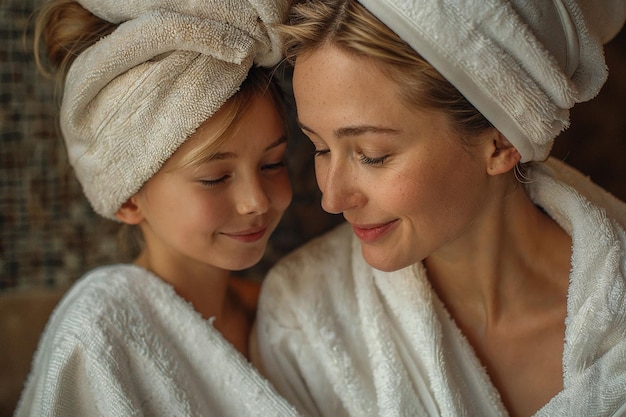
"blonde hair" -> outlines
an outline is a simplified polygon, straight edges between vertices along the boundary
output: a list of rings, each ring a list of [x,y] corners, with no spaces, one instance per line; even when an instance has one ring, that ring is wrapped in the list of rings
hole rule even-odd
[[[233,96],[207,121],[214,127],[214,136],[206,140],[203,145],[190,152],[176,164],[165,168],[169,172],[192,165],[200,163],[218,152],[219,148],[231,138],[237,130],[242,117],[249,109],[254,96],[268,94],[276,108],[286,129],[287,125],[287,118],[282,96],[277,85],[273,80],[273,75],[268,69],[260,67],[252,67],[246,79],[242,84],[239,91]]]
[[[34,30],[34,54],[36,65],[42,74],[50,78],[55,77],[55,83],[58,93],[62,92],[62,87],[69,68],[76,57],[103,37],[114,31],[117,25],[101,19],[91,13],[74,0],[49,0],[37,9]]]
[[[434,68],[397,35],[355,0],[305,0],[297,3],[291,8],[289,24],[280,26],[280,30],[284,37],[284,50],[287,60],[293,63],[298,56],[305,55],[325,45],[332,45],[352,54],[369,58],[384,73],[397,84],[399,96],[409,105],[443,111],[447,114],[458,132],[464,137],[476,136],[493,127],[489,121],[454,87]]]

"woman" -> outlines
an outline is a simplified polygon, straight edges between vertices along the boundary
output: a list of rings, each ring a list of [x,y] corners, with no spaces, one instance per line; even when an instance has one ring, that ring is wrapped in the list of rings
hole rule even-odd
[[[292,194],[285,162],[286,150],[285,122],[277,89],[270,81],[270,72],[281,56],[277,35],[267,27],[282,20],[287,3],[278,1],[244,1],[236,3],[198,1],[176,2],[153,0],[138,1],[54,0],[46,4],[39,15],[38,31],[64,85],[60,122],[70,161],[93,209],[102,216],[137,228],[144,244],[134,263],[103,266],[86,273],[70,290],[52,314],[35,355],[33,365],[15,416],[294,416],[298,414],[248,362],[248,337],[255,310],[233,282],[232,271],[251,267],[261,259],[270,236],[290,202]]]
[[[568,111],[576,102],[594,97],[606,79],[601,42],[611,39],[623,24],[626,1],[581,4],[574,1],[488,1],[310,0],[293,7],[290,26],[285,28],[287,57],[295,62],[293,83],[300,126],[316,148],[316,173],[325,211],[343,214],[348,223],[290,255],[270,272],[262,291],[258,321],[259,359],[267,375],[287,398],[308,414],[329,416],[466,415],[610,416],[626,414],[626,231],[626,206],[565,164],[548,157],[553,140],[568,123]]]

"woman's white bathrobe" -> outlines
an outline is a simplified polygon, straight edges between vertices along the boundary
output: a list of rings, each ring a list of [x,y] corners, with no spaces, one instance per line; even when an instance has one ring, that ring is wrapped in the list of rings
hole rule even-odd
[[[311,416],[497,416],[506,414],[498,393],[466,340],[430,287],[422,263],[391,273],[378,272],[363,261],[359,243],[348,226],[343,225],[295,252],[275,267],[265,282],[261,297],[257,331],[260,357],[264,371],[282,394]],[[563,390],[538,412],[537,416],[626,416],[626,232],[626,205],[605,192],[575,170],[554,159],[531,170],[532,183],[527,185],[531,198],[555,219],[572,238],[573,248],[563,358]]]
[[[187,302],[176,294],[172,287],[146,270],[132,265],[113,265],[94,270],[77,282],[55,310],[41,339],[25,389],[22,394],[15,416],[60,416],[64,417],[127,416],[234,416],[295,416],[295,412],[233,346]]]

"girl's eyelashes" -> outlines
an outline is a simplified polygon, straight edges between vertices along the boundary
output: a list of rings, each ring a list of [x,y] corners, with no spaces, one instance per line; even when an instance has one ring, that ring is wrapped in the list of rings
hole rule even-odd
[[[207,179],[199,180],[200,184],[204,186],[209,188],[217,186],[222,184],[226,182],[230,177],[229,175],[225,175],[221,177],[216,179]]]
[[[225,174],[218,178],[212,179],[203,179],[197,180],[200,184],[208,188],[215,187],[223,184],[227,182],[232,176],[231,174]],[[278,170],[282,169],[287,166],[286,162],[283,158],[279,161],[274,163],[265,164],[260,166],[260,171],[269,171]]]
[[[262,166],[261,165],[261,170],[271,170],[280,169],[284,167],[286,167],[286,161],[283,159],[278,162],[274,163],[266,164]]]

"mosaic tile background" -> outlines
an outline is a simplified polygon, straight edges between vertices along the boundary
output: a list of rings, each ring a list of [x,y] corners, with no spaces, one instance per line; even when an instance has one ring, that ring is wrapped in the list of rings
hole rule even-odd
[[[50,82],[38,75],[31,56],[31,35],[27,29],[29,15],[38,4],[38,0],[0,0],[0,291],[12,288],[33,287],[66,287],[87,270],[97,265],[125,260],[117,244],[115,223],[101,219],[92,212],[68,166],[62,144],[55,127],[56,106]],[[620,198],[626,199],[626,107],[623,102],[626,95],[626,33],[622,30],[621,36],[607,47],[608,62],[613,74],[598,99],[573,109],[572,126],[557,143],[554,153],[585,172]],[[252,273],[258,277],[279,257],[303,242],[336,224],[341,218],[323,213],[319,207],[319,196],[312,171],[312,148],[302,137],[296,134],[291,144],[291,164],[295,194],[294,201],[278,231],[274,235],[265,259]]]

